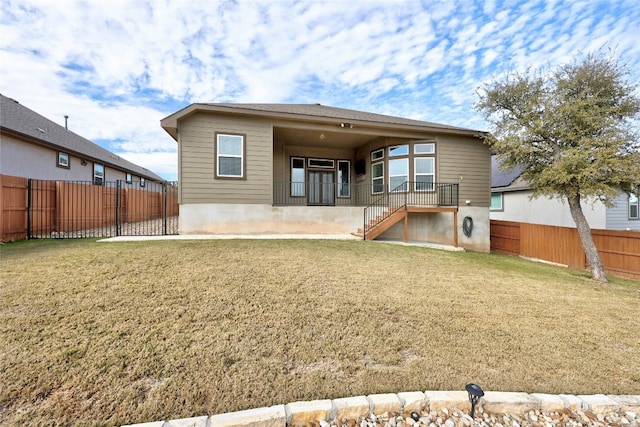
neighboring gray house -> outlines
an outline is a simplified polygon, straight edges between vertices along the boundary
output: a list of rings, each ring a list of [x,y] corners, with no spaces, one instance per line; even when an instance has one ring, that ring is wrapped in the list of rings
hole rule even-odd
[[[551,199],[546,197],[531,198],[533,193],[528,184],[521,176],[521,170],[501,171],[497,156],[492,156],[492,168],[491,203],[490,216],[492,220],[500,220],[558,226],[575,228],[575,224],[571,216],[568,204],[556,198]],[[607,208],[601,201],[583,201],[582,206],[586,219],[592,229],[621,230],[631,230],[640,231],[640,221],[637,195],[621,193],[613,201],[615,207]]]
[[[4,175],[46,180],[83,181],[93,181],[96,185],[106,181],[122,181],[144,185],[145,181],[164,182],[163,178],[145,168],[132,163],[120,157],[29,109],[12,99],[0,94],[0,174]]]
[[[161,120],[161,125],[178,143],[178,172],[181,234],[211,233],[215,234],[300,233],[335,234],[351,233],[371,239],[396,239],[451,244],[478,251],[489,252],[490,154],[481,131],[421,121],[313,104],[193,104]],[[472,219],[474,228],[468,237],[463,232],[463,222],[467,232]]]

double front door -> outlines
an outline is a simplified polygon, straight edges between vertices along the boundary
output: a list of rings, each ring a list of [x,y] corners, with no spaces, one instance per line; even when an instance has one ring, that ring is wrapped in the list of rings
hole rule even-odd
[[[332,171],[316,171],[310,170],[308,173],[308,205],[335,205],[335,173]]]

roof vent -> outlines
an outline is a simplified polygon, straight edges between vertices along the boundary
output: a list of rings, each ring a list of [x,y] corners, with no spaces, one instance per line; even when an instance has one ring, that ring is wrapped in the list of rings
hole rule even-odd
[[[65,123],[65,129],[68,129],[68,120],[69,116],[68,115],[64,115]]]

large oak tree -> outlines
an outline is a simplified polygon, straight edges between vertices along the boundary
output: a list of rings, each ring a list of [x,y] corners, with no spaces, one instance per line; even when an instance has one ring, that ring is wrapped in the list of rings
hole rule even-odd
[[[522,72],[510,71],[479,88],[479,99],[476,106],[495,127],[486,140],[505,168],[521,167],[523,178],[529,182],[535,196],[558,197],[568,202],[594,280],[607,281],[602,261],[593,240],[590,227],[583,213],[581,202],[599,200],[610,207],[612,198],[621,193],[638,192],[640,184],[640,147],[638,127],[640,100],[637,94],[638,85],[629,81],[630,73],[628,68],[616,60],[613,55],[599,51],[574,58],[572,62],[555,68]]]

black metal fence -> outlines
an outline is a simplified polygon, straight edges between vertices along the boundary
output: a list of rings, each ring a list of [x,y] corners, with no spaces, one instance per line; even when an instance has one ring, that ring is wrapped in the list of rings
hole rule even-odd
[[[71,238],[169,235],[178,233],[178,223],[177,182],[135,182],[117,181],[103,182],[97,185],[90,181],[52,181],[29,179],[28,184],[28,202],[27,235],[29,239],[42,238]]]

